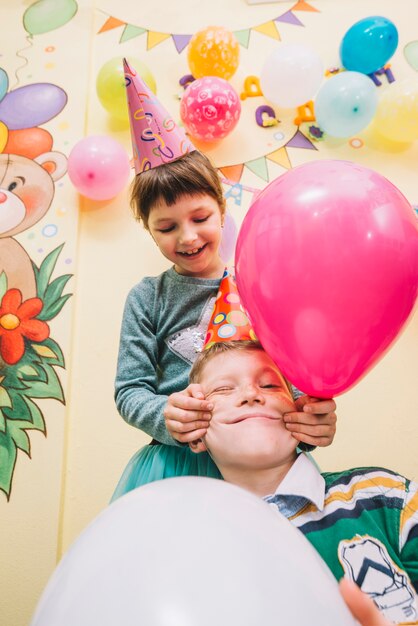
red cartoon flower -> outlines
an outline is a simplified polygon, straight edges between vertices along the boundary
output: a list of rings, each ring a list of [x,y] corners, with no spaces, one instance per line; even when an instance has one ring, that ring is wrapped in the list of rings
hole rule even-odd
[[[31,298],[22,303],[22,293],[17,289],[14,288],[7,291],[3,297],[0,308],[0,353],[2,358],[7,364],[12,365],[18,362],[24,354],[25,350],[24,338],[34,341],[40,342],[45,340],[49,335],[49,327],[47,323],[43,321],[34,319],[41,311],[43,307],[43,303],[41,299],[37,298]]]

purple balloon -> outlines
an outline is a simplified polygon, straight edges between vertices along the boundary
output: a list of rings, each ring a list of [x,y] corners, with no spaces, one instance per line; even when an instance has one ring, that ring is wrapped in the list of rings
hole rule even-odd
[[[67,95],[65,91],[58,86],[48,83],[36,83],[21,87],[9,92],[0,103],[0,120],[11,130],[30,128],[41,125],[58,115],[65,106],[67,102]]]

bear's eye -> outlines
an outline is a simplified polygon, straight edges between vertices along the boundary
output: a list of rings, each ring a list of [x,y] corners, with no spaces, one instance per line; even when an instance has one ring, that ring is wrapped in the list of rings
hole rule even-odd
[[[25,178],[21,176],[17,176],[13,182],[9,184],[8,189],[11,193],[18,185],[24,185],[26,181],[25,182]]]

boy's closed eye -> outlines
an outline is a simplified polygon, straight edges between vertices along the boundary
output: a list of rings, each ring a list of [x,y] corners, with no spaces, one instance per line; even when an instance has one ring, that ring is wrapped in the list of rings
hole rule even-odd
[[[225,394],[229,392],[233,391],[234,387],[231,385],[225,385],[217,387],[216,388],[212,390],[207,394],[207,398],[214,394]]]

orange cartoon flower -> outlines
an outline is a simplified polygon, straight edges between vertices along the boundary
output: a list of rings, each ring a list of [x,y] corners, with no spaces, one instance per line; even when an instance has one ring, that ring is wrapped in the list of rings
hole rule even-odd
[[[34,341],[39,342],[43,341],[49,337],[49,327],[47,323],[40,320],[34,319],[41,311],[43,307],[43,303],[41,299],[37,298],[31,298],[22,303],[22,295],[19,289],[12,288],[5,293],[2,300],[0,308],[0,354],[3,360],[9,365],[13,365],[21,359],[25,351],[25,345],[24,338]]]

